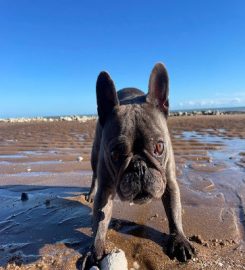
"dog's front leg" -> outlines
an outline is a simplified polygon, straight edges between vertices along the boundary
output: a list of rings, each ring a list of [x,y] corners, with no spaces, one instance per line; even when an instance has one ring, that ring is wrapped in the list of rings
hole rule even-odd
[[[95,173],[93,171],[92,179],[91,188],[90,186],[90,190],[86,195],[85,193],[85,198],[87,202],[91,203],[95,200],[94,199],[96,193],[97,187],[97,177]]]
[[[175,163],[173,153],[171,153],[167,166],[166,170],[167,182],[166,190],[162,198],[167,217],[168,217],[170,236],[167,249],[170,258],[176,257],[180,261],[186,261],[191,258],[195,254],[195,250],[190,243],[186,237],[183,231],[182,222],[182,210],[180,196],[179,187],[176,179],[175,170]]]
[[[103,186],[103,188],[99,187],[96,195],[94,203],[93,216],[93,225],[94,245],[94,249],[96,260],[100,260],[104,254],[105,246],[106,235],[108,230],[109,223],[111,219],[113,204],[113,199],[115,195],[115,191],[107,186]]]
[[[109,224],[111,217],[112,213],[113,199],[114,196],[110,189],[103,187],[103,189],[99,186],[99,187],[95,197],[93,211],[93,228],[92,226],[93,234],[93,246],[89,250],[85,256],[84,255],[83,262],[81,268],[83,270],[89,270],[92,266],[99,265],[99,262],[102,258],[104,254],[105,248],[105,242]]]

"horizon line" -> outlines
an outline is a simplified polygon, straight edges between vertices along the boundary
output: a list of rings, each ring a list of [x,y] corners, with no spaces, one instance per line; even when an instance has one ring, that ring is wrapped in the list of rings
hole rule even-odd
[[[241,112],[245,112],[245,106],[235,106],[229,107],[231,106],[226,106],[224,107],[200,107],[177,109],[170,109],[170,113],[173,112],[189,112],[193,111],[197,112],[201,112],[209,110],[214,111],[229,112],[233,112],[237,110]],[[23,119],[32,118],[54,118],[63,117],[80,116],[78,117],[85,116],[95,116],[98,114],[96,113],[89,113],[79,114],[81,113],[73,114],[64,114],[60,113],[62,114],[45,115],[41,115],[19,116],[0,116],[0,119],[18,119],[25,118]]]

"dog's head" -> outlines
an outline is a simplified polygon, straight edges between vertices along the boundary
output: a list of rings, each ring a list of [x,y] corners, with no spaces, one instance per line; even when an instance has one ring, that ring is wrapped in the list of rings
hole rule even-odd
[[[99,121],[102,127],[101,154],[105,160],[106,168],[109,172],[116,186],[118,195],[122,200],[126,200],[137,203],[143,203],[149,201],[153,198],[160,198],[165,191],[166,183],[165,169],[168,156],[168,149],[170,142],[166,121],[166,117],[168,113],[168,75],[163,63],[156,64],[151,73],[149,83],[149,92],[145,95],[139,95],[133,98],[123,102],[119,101],[115,86],[108,73],[102,71],[98,77],[96,86]]]

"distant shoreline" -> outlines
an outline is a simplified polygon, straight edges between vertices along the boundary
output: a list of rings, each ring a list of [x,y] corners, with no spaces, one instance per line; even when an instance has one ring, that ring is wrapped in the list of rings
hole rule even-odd
[[[8,123],[16,123],[33,122],[54,122],[65,121],[69,122],[71,121],[86,122],[89,120],[97,119],[97,117],[96,115],[86,116],[73,115],[71,116],[64,116],[46,117],[26,117],[12,118],[0,119],[0,124],[1,122]]]
[[[32,117],[27,117],[5,118],[0,119],[0,124],[1,122],[8,123],[15,123],[34,122],[53,122],[64,121],[71,122],[69,121],[88,122],[86,121],[97,119],[97,115],[67,115],[69,116],[64,116]],[[191,110],[176,110],[170,111],[169,115],[170,117],[177,116],[185,116],[206,115],[220,115],[241,114],[245,114],[245,107],[239,107],[237,108],[227,108],[213,109]]]
[[[170,111],[169,117],[170,116],[185,116],[204,115],[221,115],[240,114],[244,114],[245,112],[245,107],[240,107],[238,108],[229,108],[211,109],[193,110],[178,110]]]

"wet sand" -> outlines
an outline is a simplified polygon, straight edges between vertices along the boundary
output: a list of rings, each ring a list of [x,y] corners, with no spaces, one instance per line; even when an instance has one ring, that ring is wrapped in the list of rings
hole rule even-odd
[[[173,143],[177,166],[177,173],[182,197],[184,230],[198,251],[196,258],[184,264],[168,258],[165,252],[165,248],[168,237],[168,225],[161,201],[154,201],[148,205],[139,206],[121,202],[117,197],[114,204],[113,217],[107,239],[107,249],[109,250],[115,246],[125,251],[129,264],[129,268],[136,267],[135,261],[143,269],[245,269],[245,127],[245,115],[223,115],[219,116],[204,116],[172,117],[168,120]],[[0,199],[1,203],[0,220],[0,269],[79,269],[79,260],[86,249],[91,243],[91,204],[86,203],[82,194],[88,191],[91,177],[90,154],[94,132],[95,120],[84,123],[74,122],[32,123],[0,123]],[[28,198],[21,200],[21,193],[26,193]],[[77,157],[82,157],[83,161],[78,161]]]

